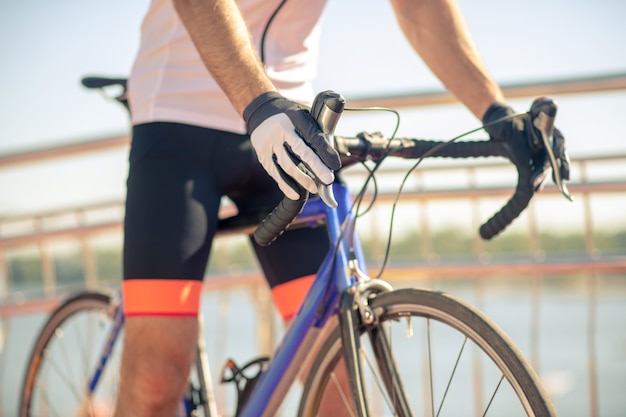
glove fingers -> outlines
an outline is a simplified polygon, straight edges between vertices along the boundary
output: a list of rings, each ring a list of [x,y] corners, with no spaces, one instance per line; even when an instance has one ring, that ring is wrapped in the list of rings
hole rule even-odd
[[[294,102],[287,100],[275,92],[267,92],[254,99],[246,108],[243,114],[252,144],[259,160],[265,169],[289,198],[294,199],[298,198],[300,186],[312,193],[317,193],[316,180],[328,186],[335,180],[333,171],[341,168],[341,161],[337,152],[327,141],[309,112]]]
[[[283,193],[289,198],[296,201],[299,197],[299,192],[296,184],[293,183],[294,180],[287,175],[280,166],[278,162],[274,160],[267,164],[268,165],[262,163],[262,165],[267,172],[275,181]]]
[[[275,155],[276,163],[281,170],[300,184],[308,191],[315,194],[317,193],[317,187],[313,179],[299,169],[296,165],[286,149],[277,149]]]
[[[278,163],[276,155],[274,158],[274,167],[278,176],[274,176],[274,178],[278,178],[279,175],[280,179],[277,183],[282,192],[289,198],[293,200],[296,200],[302,197],[301,193],[303,186],[299,183],[292,177],[285,172]]]
[[[322,183],[327,185],[332,183],[334,179],[334,174],[324,163],[316,153],[295,134],[291,135],[288,134],[285,138],[285,144],[294,156],[304,164]]]
[[[256,129],[251,136],[252,142],[256,149],[267,147],[271,147],[272,153],[278,156],[279,164],[287,174],[293,177],[310,191],[302,181],[308,181],[303,176],[310,180],[310,178],[300,171],[296,166],[297,161],[302,161],[305,166],[323,183],[327,185],[334,181],[334,174],[324,163],[312,148],[293,130],[293,126],[290,120],[286,115],[281,113],[271,116]],[[290,150],[292,155],[297,159],[296,163],[289,156],[285,148]],[[263,141],[263,138],[271,138],[272,140]]]
[[[341,161],[337,152],[326,139],[306,109],[287,113],[289,118],[293,124],[298,134],[307,144],[328,168],[334,170],[338,170],[341,166]]]

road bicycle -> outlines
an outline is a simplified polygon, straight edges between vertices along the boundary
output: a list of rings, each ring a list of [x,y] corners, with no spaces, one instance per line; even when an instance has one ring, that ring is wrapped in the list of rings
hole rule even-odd
[[[259,219],[235,217],[220,220],[220,231],[253,233],[259,244],[269,244],[288,227],[307,227],[324,223],[333,243],[303,303],[271,358],[258,359],[240,368],[230,361],[223,371],[221,379],[236,382],[240,395],[235,416],[276,416],[291,386],[302,384],[298,410],[286,414],[302,416],[438,416],[457,415],[556,416],[556,412],[539,379],[518,348],[496,324],[471,305],[451,295],[432,290],[408,288],[395,289],[379,276],[369,278],[357,233],[357,220],[367,184],[353,197],[338,172],[337,181],[329,187],[318,186],[318,195],[310,199],[305,191],[297,202],[286,199],[259,224]],[[110,414],[117,394],[118,362],[124,322],[120,293],[85,291],[70,297],[52,313],[37,339],[29,361],[19,404],[19,416],[98,416]],[[436,141],[399,138],[363,133],[351,138],[335,136],[333,131],[346,104],[342,97],[332,91],[319,94],[311,110],[328,140],[335,144],[345,167],[369,160],[367,183],[376,183],[373,175],[385,158],[393,156],[421,161],[424,157],[469,157],[498,156],[511,158],[511,148],[505,141]],[[218,417],[205,347],[200,335],[196,359],[178,415]],[[539,98],[523,117],[545,148],[545,166],[565,196],[569,197],[552,150],[552,128],[557,106],[551,99]],[[480,228],[480,235],[488,239],[498,234],[525,209],[535,190],[528,165],[517,163],[518,183],[514,194],[507,204]],[[125,105],[125,80],[94,77],[82,81],[90,89],[121,85],[124,92],[115,98]],[[333,412],[325,415],[320,409],[332,401]]]

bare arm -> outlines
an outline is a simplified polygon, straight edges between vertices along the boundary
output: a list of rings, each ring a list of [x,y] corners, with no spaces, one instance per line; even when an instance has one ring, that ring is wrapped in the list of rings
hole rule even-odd
[[[205,65],[228,97],[238,113],[242,114],[245,107],[256,97],[265,92],[277,90],[267,76],[253,46],[248,29],[234,0],[174,0],[175,8],[191,37]]]
[[[448,90],[467,106],[472,113],[481,119],[488,107],[495,102],[503,102],[504,98],[500,89],[486,70],[466,26],[460,10],[454,0],[391,0],[393,7],[400,26],[410,43],[437,77],[441,80]]]

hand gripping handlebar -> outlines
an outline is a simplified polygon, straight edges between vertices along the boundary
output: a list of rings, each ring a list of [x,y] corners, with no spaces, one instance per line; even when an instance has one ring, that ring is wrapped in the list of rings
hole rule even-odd
[[[557,110],[557,106],[553,99],[540,97],[534,100],[528,113],[522,116],[529,136],[528,151],[528,157],[516,158],[516,155],[508,155],[509,159],[515,164],[518,174],[517,186],[514,194],[506,204],[484,224],[480,227],[479,232],[482,238],[487,240],[493,238],[508,226],[528,205],[535,191],[541,188],[543,180],[551,168],[553,179],[559,190],[569,201],[573,200],[560,174],[560,163],[555,156],[554,150],[555,144],[553,139],[554,131],[554,122]],[[519,148],[507,143],[507,151],[510,153]],[[529,162],[529,158],[533,158],[533,167]]]
[[[564,196],[572,200],[560,174],[559,163],[553,151],[554,120],[557,108],[556,104],[552,99],[541,97],[534,101],[529,112],[515,117],[522,117],[530,134],[528,143],[514,143],[512,139],[504,140],[466,141],[447,143],[440,141],[412,139],[393,139],[390,143],[380,135],[363,133],[354,138],[334,137],[332,134],[344,106],[344,100],[340,95],[326,91],[317,96],[312,109],[312,113],[329,140],[333,141],[341,155],[344,167],[353,163],[370,159],[375,161],[388,155],[411,159],[418,159],[429,153],[428,157],[442,157],[459,158],[500,156],[507,157],[515,166],[518,174],[517,183],[514,194],[499,211],[479,227],[479,235],[487,241],[502,232],[528,205],[532,197],[551,167],[553,179]],[[255,240],[262,245],[268,245],[291,223],[300,212],[308,197],[303,190],[301,199],[294,201],[285,198],[257,229],[255,233]],[[332,188],[318,185],[319,194],[329,206],[333,206]],[[532,157],[534,164],[529,163]]]
[[[324,91],[315,98],[311,112],[326,137],[340,152],[344,166],[368,159],[377,160],[388,155],[414,159],[419,158],[437,147],[441,147],[431,156],[460,158],[488,156],[506,156],[515,164],[518,174],[518,183],[514,194],[505,206],[480,227],[479,232],[484,239],[490,239],[500,233],[523,211],[551,168],[553,179],[559,190],[567,199],[572,200],[561,173],[563,153],[558,151],[560,145],[555,139],[554,121],[557,109],[556,103],[551,98],[541,97],[532,102],[530,111],[523,116],[530,136],[528,143],[528,154],[539,154],[543,159],[543,167],[536,167],[540,163],[536,159],[532,168],[527,159],[518,158],[513,154],[516,147],[506,141],[486,141],[454,142],[442,147],[442,141],[434,141],[410,139],[394,139],[390,142],[380,136],[363,133],[356,138],[344,138],[334,137],[333,133],[345,105],[345,101],[341,95],[331,91]],[[253,236],[260,245],[267,246],[284,231],[301,211],[308,198],[308,193],[301,188],[300,198],[295,201],[285,198],[266,218],[257,228]],[[122,86],[122,91],[115,99],[128,107],[126,96],[126,78],[85,77],[81,82],[85,87],[93,89],[102,89],[109,86]],[[318,183],[318,194],[332,208],[337,204],[332,193],[332,187]]]
[[[297,200],[292,200],[286,197],[274,209],[259,225],[254,233],[254,238],[257,243],[262,246],[267,246],[283,233],[301,211],[308,199],[308,193],[304,188],[300,187],[300,198]],[[340,94],[330,91],[325,91],[318,94],[315,99],[310,112],[317,122],[326,139],[332,142],[334,130],[343,111],[345,104],[345,99]],[[337,203],[334,197],[332,189],[332,185],[325,185],[319,182],[313,177],[317,184],[318,193],[320,197],[327,204],[332,207],[336,207]],[[304,166],[299,165],[300,169],[305,170]]]
[[[553,140],[554,124],[557,109],[556,104],[552,99],[541,97],[534,101],[529,112],[515,117],[522,117],[530,136],[528,141],[517,142],[512,138],[501,141],[495,140],[444,142],[442,141],[400,138],[389,140],[378,134],[361,133],[355,138],[334,137],[342,158],[343,166],[370,159],[377,161],[388,155],[409,159],[418,159],[426,156],[431,157],[464,158],[498,156],[507,157],[514,165],[518,173],[517,184],[514,194],[503,207],[480,227],[479,233],[483,239],[491,239],[505,229],[527,206],[534,193],[539,188],[551,167],[554,182],[565,197],[572,200],[560,174],[562,153],[558,151],[558,144]]]

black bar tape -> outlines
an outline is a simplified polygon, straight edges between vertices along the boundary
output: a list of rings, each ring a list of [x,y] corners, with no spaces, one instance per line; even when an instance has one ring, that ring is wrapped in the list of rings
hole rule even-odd
[[[446,145],[428,157],[470,158],[468,157],[508,156],[507,150],[502,142],[488,140],[486,141],[473,141],[453,142]],[[405,147],[399,156],[409,159],[416,159],[421,157],[428,152],[446,142],[427,140],[411,140],[411,147]]]
[[[531,184],[531,174],[529,168],[515,165],[518,172],[518,183],[514,194],[506,204],[479,228],[479,235],[486,240],[492,239],[510,225],[528,205],[534,193]],[[490,140],[488,141],[477,141],[453,142],[438,150],[428,157],[440,157],[461,158],[495,156],[509,157],[509,151],[504,142]],[[399,155],[406,158],[419,158],[442,143],[438,141],[413,140],[410,148],[404,148]]]
[[[518,171],[518,184],[514,194],[506,204],[486,222],[480,227],[479,232],[480,236],[485,240],[489,240],[497,235],[510,225],[513,220],[517,218],[528,205],[534,193],[530,180],[531,174],[529,168],[523,168],[517,167]]]
[[[254,238],[257,244],[261,246],[269,246],[276,238],[280,236],[293,221],[302,210],[308,199],[308,192],[303,188],[300,189],[300,198],[297,200],[292,200],[286,197],[277,205],[274,209],[258,226],[254,233]]]

